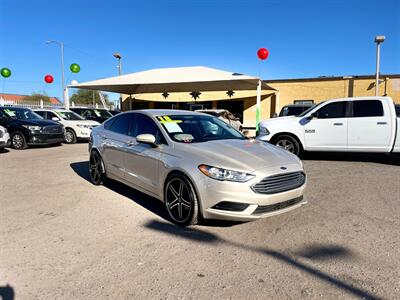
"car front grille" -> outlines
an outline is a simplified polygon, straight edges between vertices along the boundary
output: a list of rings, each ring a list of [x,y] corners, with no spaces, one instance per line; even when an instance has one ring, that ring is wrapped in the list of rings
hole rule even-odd
[[[63,129],[62,127],[58,125],[53,125],[55,126],[47,126],[43,128],[43,133],[46,134],[59,134],[63,133]]]
[[[253,191],[257,193],[264,194],[273,194],[288,191],[302,186],[305,182],[306,177],[305,173],[301,172],[292,172],[290,173],[281,174],[277,175],[273,175],[265,178],[258,183],[252,186]]]
[[[262,206],[258,206],[256,210],[253,213],[253,215],[262,214],[275,211],[282,209],[287,208],[291,206],[295,205],[299,203],[303,200],[303,196],[302,196],[286,201],[270,205]]]

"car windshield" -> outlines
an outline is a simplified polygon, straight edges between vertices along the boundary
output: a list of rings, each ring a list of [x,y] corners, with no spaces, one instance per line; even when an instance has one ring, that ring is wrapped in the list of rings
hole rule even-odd
[[[58,115],[59,115],[65,120],[85,120],[82,117],[75,113],[71,111],[57,111]]]
[[[16,108],[10,107],[2,110],[7,116],[14,119],[23,120],[28,120],[43,119],[41,116],[35,113],[29,109],[21,108]]]
[[[104,109],[94,109],[94,113],[95,113],[97,117],[108,118],[112,117],[113,115],[111,113]]]
[[[324,103],[326,102],[323,102],[325,101],[321,102],[316,105],[311,107],[299,115],[298,116],[298,117],[302,117],[306,115],[312,110],[320,106]]]
[[[298,105],[300,106],[285,106],[281,111],[279,115],[280,116],[297,116],[299,115],[306,110],[307,110],[311,107],[309,106],[302,106]]]
[[[170,116],[158,116],[157,118],[173,141],[185,143],[196,143],[216,140],[237,139],[243,140],[247,138],[236,130],[221,120],[215,117],[204,115],[174,115]]]

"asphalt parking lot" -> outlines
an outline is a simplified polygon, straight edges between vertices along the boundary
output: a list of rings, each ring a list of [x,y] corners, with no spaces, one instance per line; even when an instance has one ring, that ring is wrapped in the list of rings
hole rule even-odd
[[[179,228],[168,222],[161,203],[116,182],[97,187],[88,182],[87,163],[87,143],[49,148],[38,148],[0,153],[0,295],[15,295],[15,299],[180,299],[202,298],[245,299],[398,298],[400,294],[400,158],[391,156],[320,154],[307,156],[304,162],[308,178],[307,205],[286,214],[249,223],[210,222],[188,228]]]

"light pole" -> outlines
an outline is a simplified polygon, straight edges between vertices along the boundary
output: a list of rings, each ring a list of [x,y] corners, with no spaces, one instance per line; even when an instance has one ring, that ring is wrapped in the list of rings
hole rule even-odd
[[[122,57],[120,53],[116,52],[112,55],[118,60],[118,75],[121,76],[122,70],[121,59]],[[119,108],[122,112],[122,94],[120,94],[119,101]]]
[[[385,36],[377,36],[375,37],[376,49],[376,71],[375,90],[375,96],[378,96],[379,94],[379,83],[380,65],[380,44],[384,42],[385,38]]]

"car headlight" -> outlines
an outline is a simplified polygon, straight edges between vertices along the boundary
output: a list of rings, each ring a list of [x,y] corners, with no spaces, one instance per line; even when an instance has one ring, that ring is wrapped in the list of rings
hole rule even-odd
[[[262,135],[269,135],[270,133],[266,127],[264,127],[260,126],[259,129],[259,134]]]
[[[41,126],[27,125],[22,125],[23,127],[31,131],[39,131],[43,128]]]
[[[223,181],[246,182],[255,177],[255,175],[239,171],[232,170],[221,168],[205,165],[199,165],[198,167],[201,172],[205,175],[211,178],[222,181]]]
[[[76,125],[80,128],[91,128],[91,125],[82,124],[78,124]]]

